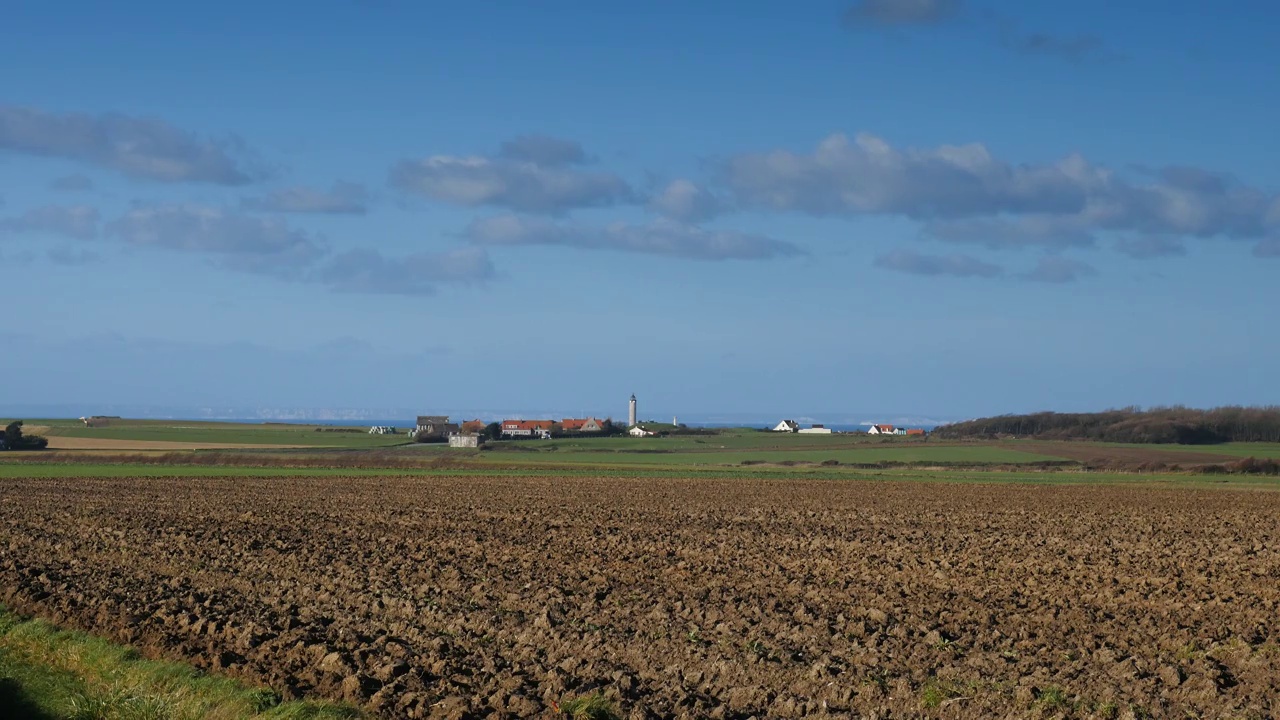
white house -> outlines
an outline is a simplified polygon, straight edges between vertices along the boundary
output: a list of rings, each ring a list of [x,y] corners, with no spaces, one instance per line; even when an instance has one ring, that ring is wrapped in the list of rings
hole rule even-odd
[[[773,432],[796,432],[799,428],[798,424],[792,420],[782,420],[777,426],[773,428]]]
[[[654,432],[646,429],[638,424],[629,429],[628,433],[633,437],[646,437],[655,436]]]
[[[816,424],[809,428],[798,429],[798,433],[807,434],[832,434],[833,430],[820,424]]]
[[[896,430],[893,425],[881,424],[874,424],[868,429],[867,433],[871,435],[891,435],[896,434]]]
[[[397,429],[392,426],[372,426],[369,431],[369,434],[382,435],[392,435],[397,434]]]

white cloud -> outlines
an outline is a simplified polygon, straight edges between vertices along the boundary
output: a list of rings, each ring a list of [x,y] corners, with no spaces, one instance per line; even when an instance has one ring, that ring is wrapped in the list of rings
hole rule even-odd
[[[59,114],[26,107],[0,105],[0,149],[33,155],[69,159],[113,170],[129,176],[165,182],[203,182],[227,185],[238,185],[250,182],[258,174],[245,167],[243,146],[233,139],[207,140],[154,118],[137,118],[120,114],[91,115],[82,113]]]
[[[92,190],[94,186],[92,179],[79,173],[57,178],[50,185],[51,189],[64,192],[80,192]]]
[[[346,182],[337,182],[329,191],[299,186],[275,190],[262,197],[246,198],[241,204],[248,209],[271,212],[333,214],[366,214],[367,192],[362,185]]]
[[[881,25],[910,25],[933,24],[953,16],[960,7],[960,0],[859,0],[845,13],[845,23],[851,25],[869,23]]]
[[[1077,156],[1046,166],[1012,165],[994,158],[982,144],[932,148],[897,150],[880,138],[863,132],[851,140],[843,134],[829,135],[810,155],[782,151],[732,156],[723,166],[723,178],[742,206],[785,211],[799,211],[815,215],[870,214],[901,215],[918,219],[954,218],[1002,213],[1068,213],[1083,210],[1089,187],[1101,181],[1097,172]]]
[[[441,253],[418,253],[399,258],[388,258],[373,250],[355,250],[333,257],[317,274],[316,279],[336,291],[373,294],[426,295],[433,294],[440,283],[460,283],[484,281],[493,277],[495,273],[491,260],[482,248],[459,248]]]
[[[1014,164],[995,158],[982,144],[897,149],[875,136],[862,134],[851,140],[839,134],[828,137],[812,153],[800,154],[783,150],[734,156],[721,165],[721,176],[741,208],[800,212],[818,216],[887,215],[925,221],[924,234],[935,239],[1000,248],[1043,246],[1054,248],[1091,246],[1099,232],[1125,232],[1143,235],[1257,240],[1280,228],[1280,198],[1238,182],[1228,176],[1195,168],[1169,167],[1151,171],[1134,183],[1075,154],[1049,164]]]
[[[711,192],[687,179],[678,179],[671,182],[659,193],[651,198],[648,204],[650,210],[673,219],[688,222],[699,222],[711,219],[725,209],[725,204]]]
[[[217,208],[191,205],[139,207],[107,225],[107,233],[132,245],[204,253],[220,257],[223,265],[236,270],[287,277],[296,277],[301,269],[315,261],[327,251],[323,245],[302,231],[291,228],[283,221],[275,218],[261,218]]]
[[[605,172],[591,172],[570,166],[583,160],[580,149],[570,142],[535,136],[516,139],[507,143],[497,157],[439,155],[420,160],[405,160],[391,170],[391,183],[400,189],[432,199],[464,206],[492,206],[533,213],[558,214],[577,208],[603,207],[635,200],[629,185],[617,175]]]
[[[542,219],[511,215],[503,215],[474,221],[463,233],[472,244],[489,246],[550,245],[662,255],[700,260],[752,260],[804,254],[799,248],[789,243],[757,235],[725,231],[710,230],[662,219],[642,226],[617,223],[597,227],[573,223],[558,223]]]
[[[84,240],[91,239],[97,235],[99,220],[99,214],[96,209],[88,206],[45,206],[29,210],[19,216],[0,221],[0,229],[15,233],[34,233],[55,235]]]
[[[877,257],[875,263],[879,267],[904,273],[931,276],[979,277],[988,278],[1001,276],[1004,271],[1000,266],[988,263],[966,255],[949,255],[945,256],[922,254],[902,249],[898,249]]]
[[[587,161],[586,153],[579,142],[542,135],[523,135],[502,143],[499,152],[500,157],[516,161],[527,162],[546,167],[581,164]]]
[[[1124,238],[1116,242],[1116,249],[1124,254],[1136,259],[1151,259],[1161,257],[1186,255],[1186,248],[1184,243],[1177,239],[1158,235],[1145,235],[1137,237]]]
[[[1268,239],[1258,243],[1253,250],[1254,256],[1262,258],[1280,258],[1280,237]]]
[[[1023,279],[1038,282],[1061,284],[1073,282],[1083,278],[1098,274],[1090,264],[1058,255],[1049,255],[1041,258],[1034,269],[1021,275]]]
[[[1095,238],[1088,224],[1073,216],[1025,215],[1012,218],[999,217],[989,218],[976,218],[931,222],[926,224],[923,229],[925,235],[934,239],[955,243],[980,245],[995,249],[1004,249],[1034,246],[1061,247],[1086,247],[1095,245]]]
[[[47,255],[50,261],[58,265],[69,266],[77,266],[97,263],[102,260],[101,255],[81,248],[58,247],[48,250]]]

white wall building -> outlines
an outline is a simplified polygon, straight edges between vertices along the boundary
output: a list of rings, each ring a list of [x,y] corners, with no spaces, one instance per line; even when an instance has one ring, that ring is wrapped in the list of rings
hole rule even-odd
[[[797,433],[806,434],[831,434],[833,433],[832,429],[819,425],[813,425],[812,427],[799,429]]]
[[[796,432],[799,430],[799,426],[794,420],[782,420],[778,425],[773,428],[774,432]]]

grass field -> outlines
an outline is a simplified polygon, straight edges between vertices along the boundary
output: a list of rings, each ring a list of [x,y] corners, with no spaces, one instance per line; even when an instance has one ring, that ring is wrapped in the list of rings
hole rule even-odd
[[[1280,490],[1280,478],[1267,476],[1152,473],[1085,472],[1066,470],[1036,471],[917,468],[865,469],[835,466],[750,466],[642,465],[620,466],[598,465],[533,465],[513,466],[479,465],[449,468],[398,469],[384,468],[332,468],[156,465],[121,463],[86,463],[44,464],[0,462],[0,480],[22,478],[130,478],[151,477],[190,481],[218,477],[277,478],[286,481],[291,478],[342,477],[475,477],[479,478],[508,477],[525,478],[590,477],[712,479],[739,478],[757,480],[828,480],[858,482],[898,481],[965,484],[1118,485],[1216,487],[1242,487]]]
[[[0,607],[0,716],[28,720],[176,720],[260,718],[264,720],[333,720],[364,717],[357,709],[325,703],[307,702],[282,703],[279,696],[270,690],[248,688],[233,680],[203,674],[188,666],[142,659],[135,651],[83,633],[63,631],[41,621],[26,620]]]
[[[209,443],[247,445],[295,445],[321,447],[376,448],[406,444],[411,440],[404,435],[369,435],[366,427],[340,428],[336,426],[226,423],[172,420],[113,420],[105,427],[86,427],[80,420],[54,419],[25,420],[26,432],[53,437],[94,438],[140,442]],[[339,429],[354,429],[360,432],[333,432]]]
[[[596,447],[563,447],[552,441],[540,447],[532,446],[528,452],[504,452],[497,450],[479,455],[485,462],[507,462],[567,464],[686,465],[739,465],[745,463],[819,463],[832,460],[847,464],[870,464],[884,462],[924,463],[1030,463],[1062,460],[1056,457],[991,446],[930,446],[918,443],[903,447],[882,446],[865,443],[860,447],[833,443],[829,446],[805,446],[794,449],[682,449],[651,444],[643,449],[614,448],[614,440],[596,441]],[[608,449],[599,449],[607,443]]]
[[[1261,458],[1275,458],[1280,459],[1280,443],[1256,443],[1234,442],[1211,445],[1162,445],[1158,447],[1178,452],[1195,453],[1209,453],[1240,458],[1248,457]],[[1124,445],[1115,444],[1116,447],[1140,448],[1146,446],[1130,444]]]

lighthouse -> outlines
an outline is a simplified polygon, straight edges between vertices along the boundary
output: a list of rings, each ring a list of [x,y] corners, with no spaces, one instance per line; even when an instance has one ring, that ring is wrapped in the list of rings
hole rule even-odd
[[[628,427],[633,427],[637,425],[637,401],[636,396],[632,394],[629,401],[628,423]]]

